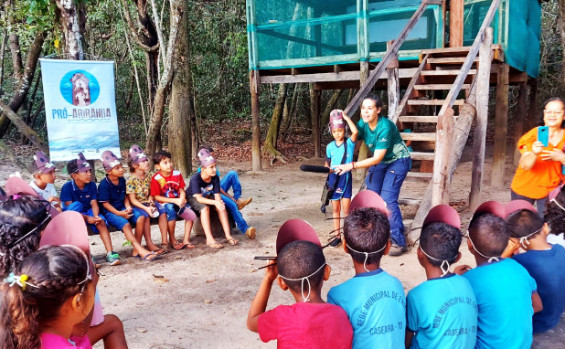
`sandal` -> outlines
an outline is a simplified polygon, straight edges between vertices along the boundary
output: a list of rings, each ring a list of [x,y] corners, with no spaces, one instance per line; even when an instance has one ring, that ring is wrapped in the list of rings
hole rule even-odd
[[[183,243],[182,245],[182,249],[191,249],[195,248],[195,244],[194,246],[193,244],[189,242],[190,243]]]
[[[219,243],[216,241],[215,241],[211,243],[206,243],[206,247],[207,246],[213,249],[222,249],[224,246],[220,243]]]
[[[142,255],[137,255],[136,257],[141,260],[148,262],[151,262],[156,260],[160,258],[155,252],[151,252],[149,253],[143,257],[140,256]]]
[[[166,243],[161,243],[160,246],[161,249],[165,251],[165,253],[169,252],[169,245]]]
[[[229,245],[234,246],[238,245],[239,241],[233,238],[229,238],[231,239],[226,239]]]
[[[177,241],[175,243],[171,244],[171,247],[175,250],[180,250],[184,248],[184,245],[181,243]]]
[[[154,253],[158,256],[162,255],[168,252],[167,250],[160,248],[156,250],[152,250],[150,251]]]

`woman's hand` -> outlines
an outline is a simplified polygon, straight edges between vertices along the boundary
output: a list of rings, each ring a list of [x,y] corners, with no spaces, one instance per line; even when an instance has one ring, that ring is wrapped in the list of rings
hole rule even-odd
[[[532,144],[532,151],[536,156],[540,154],[543,150],[544,146],[540,141],[537,141]]]
[[[545,150],[541,152],[541,159],[547,161],[551,160],[552,161],[565,162],[565,154],[562,150],[554,148],[553,150]]]

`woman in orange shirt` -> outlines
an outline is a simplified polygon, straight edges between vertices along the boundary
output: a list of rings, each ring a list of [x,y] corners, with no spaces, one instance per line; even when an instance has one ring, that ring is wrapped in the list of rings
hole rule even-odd
[[[547,148],[538,139],[538,127],[531,130],[521,137],[518,143],[518,148],[522,154],[511,187],[511,200],[522,199],[534,204],[536,201],[539,214],[544,215],[547,196],[549,192],[558,186],[565,177],[561,168],[565,163],[565,154],[563,150],[565,142],[564,117],[565,103],[563,99],[556,97],[548,100],[544,106],[544,124],[549,130],[549,140]]]

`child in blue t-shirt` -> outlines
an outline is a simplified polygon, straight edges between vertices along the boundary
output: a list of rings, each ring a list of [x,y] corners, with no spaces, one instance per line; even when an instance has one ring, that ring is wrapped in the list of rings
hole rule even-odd
[[[488,201],[479,206],[475,212],[468,229],[468,248],[475,258],[477,267],[471,270],[469,266],[456,267],[455,272],[463,276],[470,282],[476,297],[478,309],[478,324],[476,348],[530,348],[533,340],[532,318],[533,314],[541,310],[542,306],[535,281],[529,274],[525,268],[511,258],[502,259],[501,255],[507,246],[510,235],[510,231],[505,221],[505,210],[503,205],[494,201]]]
[[[100,182],[98,190],[98,200],[102,204],[105,216],[108,222],[117,229],[122,230],[126,238],[132,245],[134,249],[133,256],[146,261],[153,261],[157,256],[156,252],[149,251],[142,246],[140,242],[144,232],[146,218],[137,207],[132,208],[128,196],[126,196],[126,182],[123,177],[124,173],[124,169],[119,159],[110,151],[104,151],[101,158],[106,175]],[[135,226],[136,232],[135,237],[131,226]],[[160,254],[165,251],[159,250]]]
[[[351,211],[344,221],[344,249],[351,256],[356,275],[343,283],[332,288],[328,294],[328,302],[342,307],[347,313],[354,332],[352,348],[404,348],[406,319],[406,302],[402,285],[396,277],[390,275],[380,268],[380,261],[383,255],[387,254],[391,246],[390,239],[390,226],[384,201],[379,196],[380,202],[368,205],[363,204],[354,209],[357,199],[353,198]],[[366,192],[378,197],[376,193],[368,191],[361,191],[356,197]]]
[[[64,205],[63,211],[75,211],[82,214],[89,228],[95,232],[99,232],[106,251],[106,262],[113,266],[121,264],[119,256],[113,249],[111,238],[107,226],[107,220],[100,212],[97,200],[97,191],[96,184],[91,181],[92,177],[92,168],[88,162],[83,157],[81,153],[78,159],[71,160],[67,165],[67,171],[72,179],[62,186],[60,198]]]
[[[522,265],[536,281],[539,295],[543,305],[543,310],[533,315],[533,334],[542,333],[554,327],[559,323],[561,315],[565,308],[565,298],[562,293],[565,288],[565,274],[561,271],[565,270],[565,249],[560,245],[552,245],[547,242],[549,230],[548,224],[543,222],[537,211],[532,204],[523,200],[515,200],[506,205],[507,216],[506,220],[511,230],[511,238],[518,251],[520,247],[527,252],[519,253],[512,258]]]
[[[474,293],[469,283],[464,277],[450,272],[450,265],[458,261],[461,256],[459,249],[462,238],[459,215],[453,208],[447,205],[438,205],[431,210],[424,221],[417,252],[418,259],[425,271],[428,280],[408,292],[407,299],[407,323],[406,348],[474,348],[476,341],[477,321],[478,311]]]
[[[326,161],[325,166],[332,169],[341,164],[348,164],[353,162],[353,155],[358,132],[357,128],[350,118],[340,110],[333,110],[330,114],[330,122],[329,127],[333,137],[334,141],[328,144],[326,150]],[[352,192],[352,174],[349,172],[341,176],[331,172],[328,177],[328,188],[334,191],[331,198],[333,211],[334,227],[336,231],[340,228],[340,216],[342,209],[345,216],[349,213],[349,209]],[[345,137],[345,121],[351,130],[351,136],[348,138]]]

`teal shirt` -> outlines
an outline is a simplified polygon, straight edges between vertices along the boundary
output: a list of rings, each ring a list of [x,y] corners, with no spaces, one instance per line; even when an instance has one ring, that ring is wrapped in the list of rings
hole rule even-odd
[[[381,163],[390,163],[402,158],[410,157],[410,152],[402,139],[400,133],[396,127],[387,117],[379,116],[376,128],[373,131],[362,119],[358,121],[357,126],[359,134],[357,139],[362,139],[369,149],[372,157],[376,149],[385,149],[387,150]]]

